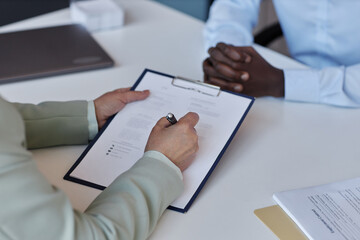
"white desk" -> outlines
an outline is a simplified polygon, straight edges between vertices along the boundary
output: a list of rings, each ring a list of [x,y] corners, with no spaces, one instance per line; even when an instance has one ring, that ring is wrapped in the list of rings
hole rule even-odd
[[[273,192],[352,178],[360,175],[360,149],[358,145],[360,110],[334,108],[329,106],[288,102],[271,98],[258,98],[235,138],[205,186],[187,214],[182,214],[171,211],[165,212],[151,238],[156,239],[278,239],[252,214],[255,209],[265,207],[273,204],[272,196]],[[197,79],[202,79],[201,63],[204,58],[202,39],[203,23],[185,15],[149,1],[128,0],[122,2],[127,14],[125,27],[117,30],[95,33],[95,37],[117,62],[115,68],[54,77],[12,84],[0,85],[0,94],[9,100],[35,103],[47,100],[92,99],[109,90],[132,85],[145,67],[175,75],[180,75]],[[52,183],[65,191],[76,209],[84,210],[97,195],[99,191],[61,179],[86,146],[52,148],[32,151],[41,171]],[[0,28],[0,32],[68,23],[70,19],[68,9],[46,15]],[[273,64],[280,67],[303,67],[294,61],[266,49],[260,49],[261,53]]]

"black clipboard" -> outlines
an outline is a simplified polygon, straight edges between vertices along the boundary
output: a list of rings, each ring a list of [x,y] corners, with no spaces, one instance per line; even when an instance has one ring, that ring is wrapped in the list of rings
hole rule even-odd
[[[178,87],[185,88],[192,91],[200,92],[207,95],[211,94],[213,97],[217,97],[221,92],[225,92],[247,98],[251,100],[251,101],[242,117],[239,121],[237,125],[234,129],[231,135],[209,170],[205,177],[189,201],[184,208],[180,208],[169,205],[168,209],[183,213],[187,212],[194,201],[207,181],[211,174],[214,170],[234,137],[248,113],[252,106],[256,98],[253,97],[231,92],[230,91],[222,90],[216,86],[204,83],[200,81],[196,81],[188,79],[181,77],[177,77],[148,69],[145,69],[141,75],[132,87],[131,90],[135,90],[146,74],[149,72],[170,78],[172,79],[172,85]],[[78,159],[62,179],[77,183],[100,190],[103,190],[107,187],[100,185],[70,176],[74,170],[81,162],[92,147],[105,131],[115,116],[115,115],[108,119],[108,120],[92,141],[91,141],[87,147]],[[176,80],[180,80],[192,83],[196,85],[201,86],[201,89],[208,88],[212,91],[203,91],[196,87],[192,88],[188,88],[183,86],[179,86],[176,82]]]

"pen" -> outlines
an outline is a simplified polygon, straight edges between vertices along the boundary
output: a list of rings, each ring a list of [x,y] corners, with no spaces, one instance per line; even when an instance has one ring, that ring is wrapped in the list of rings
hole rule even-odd
[[[173,125],[177,123],[177,119],[175,118],[174,114],[170,113],[168,113],[166,117],[166,119],[171,123],[169,124]]]

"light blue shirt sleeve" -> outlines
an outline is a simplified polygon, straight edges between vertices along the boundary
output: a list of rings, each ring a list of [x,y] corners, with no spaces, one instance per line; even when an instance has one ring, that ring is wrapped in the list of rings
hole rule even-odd
[[[308,102],[328,104],[343,107],[360,107],[360,83],[359,79],[360,73],[360,64],[347,67],[329,67],[321,69],[308,69],[304,70],[288,69],[284,70],[285,82],[285,98],[288,100]]]
[[[261,0],[217,0],[211,7],[208,20],[204,29],[205,51],[214,46],[220,42],[224,42],[228,44],[232,44],[238,46],[252,45],[253,41],[252,30],[257,25],[258,16]]]
[[[344,107],[360,107],[360,53],[359,48],[360,32],[353,23],[357,21],[360,8],[360,1],[334,1],[326,0],[322,1],[304,0],[300,1],[272,0],[291,55],[294,59],[313,68],[308,70],[301,70],[285,69],[285,99],[296,101],[320,103]],[[253,43],[252,31],[257,21],[261,0],[216,0],[212,7],[204,32],[206,50],[219,42],[223,42],[239,46],[249,45]]]
[[[87,117],[88,121],[89,137],[89,140],[91,140],[95,137],[98,132],[98,124],[97,122],[95,108],[94,101],[88,101],[88,113]]]

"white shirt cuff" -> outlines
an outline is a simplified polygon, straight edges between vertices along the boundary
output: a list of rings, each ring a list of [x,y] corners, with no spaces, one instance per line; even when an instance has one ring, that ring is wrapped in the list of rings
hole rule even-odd
[[[88,101],[88,113],[87,117],[88,121],[89,139],[90,140],[91,140],[95,137],[98,132],[98,124],[96,118],[95,106],[93,101]]]
[[[183,180],[183,176],[182,173],[178,167],[163,154],[161,152],[155,151],[148,151],[144,153],[144,157],[149,157],[158,160],[167,165],[175,171],[176,171],[177,175],[179,176],[181,180]]]
[[[284,70],[285,86],[285,99],[295,101],[309,102],[318,103],[320,100],[320,84],[318,78],[318,70],[305,70],[293,69]]]

